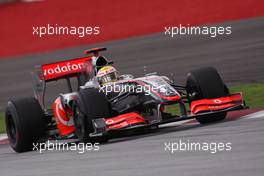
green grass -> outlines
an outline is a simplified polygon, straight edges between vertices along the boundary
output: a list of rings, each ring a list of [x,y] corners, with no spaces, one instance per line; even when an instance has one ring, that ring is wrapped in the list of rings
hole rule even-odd
[[[253,84],[248,84],[237,86],[231,87],[230,89],[231,93],[240,92],[242,92],[247,105],[251,108],[259,108],[264,107],[264,83],[255,83]],[[178,106],[172,105],[173,106],[168,106],[166,107],[166,111],[174,114],[179,114],[179,110]],[[4,114],[2,113],[0,113],[0,133],[4,133],[5,131],[5,127]]]
[[[242,92],[242,94],[245,100],[247,105],[251,108],[259,108],[264,107],[264,83],[255,83],[253,84],[249,84],[232,87],[231,86],[230,91],[233,93],[238,92]]]
[[[5,131],[5,122],[3,113],[0,113],[0,133],[4,133]]]

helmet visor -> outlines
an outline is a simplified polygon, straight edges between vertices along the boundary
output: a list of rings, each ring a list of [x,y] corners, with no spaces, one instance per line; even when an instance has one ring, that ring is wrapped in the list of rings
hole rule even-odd
[[[117,81],[118,76],[117,73],[118,72],[113,72],[111,73],[110,73],[101,77],[98,77],[98,80],[100,84],[104,84]]]

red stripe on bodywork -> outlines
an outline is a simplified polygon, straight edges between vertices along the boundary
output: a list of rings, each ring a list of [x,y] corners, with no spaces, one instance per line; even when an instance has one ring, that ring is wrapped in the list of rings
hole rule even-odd
[[[74,132],[75,131],[75,127],[74,125],[69,123],[70,122],[70,118],[74,118],[72,116],[72,112],[64,110],[62,106],[61,99],[59,98],[57,98],[54,103],[52,107],[54,114],[54,116],[56,120],[56,124],[60,134],[61,135],[63,136],[68,135]]]
[[[115,129],[119,129],[123,128],[128,127],[135,124],[140,124],[140,123],[144,124],[146,123],[144,118],[137,113],[136,112],[132,112],[130,113],[122,114],[115,117],[105,119],[105,120],[107,127],[108,130]]]
[[[237,93],[229,96],[222,97],[211,99],[205,99],[193,101],[191,103],[190,109],[193,114],[196,114],[200,112],[211,111],[215,111],[233,107],[239,105],[243,104],[243,101],[241,93]]]

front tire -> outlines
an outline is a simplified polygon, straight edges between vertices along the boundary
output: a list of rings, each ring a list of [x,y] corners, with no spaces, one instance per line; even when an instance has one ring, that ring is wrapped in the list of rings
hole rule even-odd
[[[229,90],[223,82],[219,74],[215,68],[211,67],[204,67],[206,68],[202,68],[195,70],[191,71],[187,76],[187,84],[186,82],[187,91],[190,102],[195,100],[204,99],[208,99],[217,98],[225,96],[229,94]],[[220,121],[225,119],[226,115],[226,112],[222,112],[220,113],[219,113],[207,116],[197,117],[196,120],[202,124],[203,124]]]
[[[39,141],[40,139],[45,137],[46,133],[45,115],[38,101],[34,98],[25,98],[9,101],[6,110],[5,118],[6,122],[6,128],[9,141],[11,147],[18,153],[22,152],[31,151],[33,148],[33,144]]]
[[[86,89],[82,89],[79,91],[79,95],[74,105],[74,122],[76,130],[75,133],[79,140],[86,143],[89,142],[93,142],[91,143],[97,142],[102,143],[107,142],[108,138],[105,136],[92,138],[91,139],[90,134],[94,132],[94,128],[92,122],[93,119],[110,117],[110,113],[109,106],[106,96],[101,92],[100,93],[98,89],[93,88],[90,88]]]

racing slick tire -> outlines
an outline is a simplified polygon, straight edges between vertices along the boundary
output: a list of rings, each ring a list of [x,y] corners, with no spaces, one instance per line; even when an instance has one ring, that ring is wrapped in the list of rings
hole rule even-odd
[[[204,99],[217,98],[228,95],[229,91],[226,85],[225,85],[216,69],[212,67],[206,67],[195,70],[194,70],[187,74],[187,81],[186,85],[187,89],[187,93],[190,100],[190,102],[194,100]],[[226,112],[220,112],[222,113],[218,113],[211,115],[197,117],[196,119],[199,123],[203,124],[220,121],[225,119],[226,115]]]
[[[9,101],[6,110],[5,117],[6,125],[6,129],[10,145],[15,151],[19,153],[33,150],[33,146],[36,146],[38,141],[46,136],[46,131],[45,116],[43,111],[38,101],[34,98],[25,98],[19,99]]]
[[[99,92],[99,90],[95,88],[88,88],[86,89],[82,89],[79,91],[79,95],[77,99],[78,100],[74,102],[73,111],[74,109],[73,115],[74,113],[74,121],[75,129],[76,127],[75,133],[79,140],[82,142],[89,143],[87,142],[93,143],[97,142],[100,143],[104,143],[108,141],[108,137],[105,135],[106,136],[94,137],[90,137],[90,134],[94,132],[94,128],[92,122],[93,119],[110,117],[110,111],[109,104],[105,95],[103,92]]]

